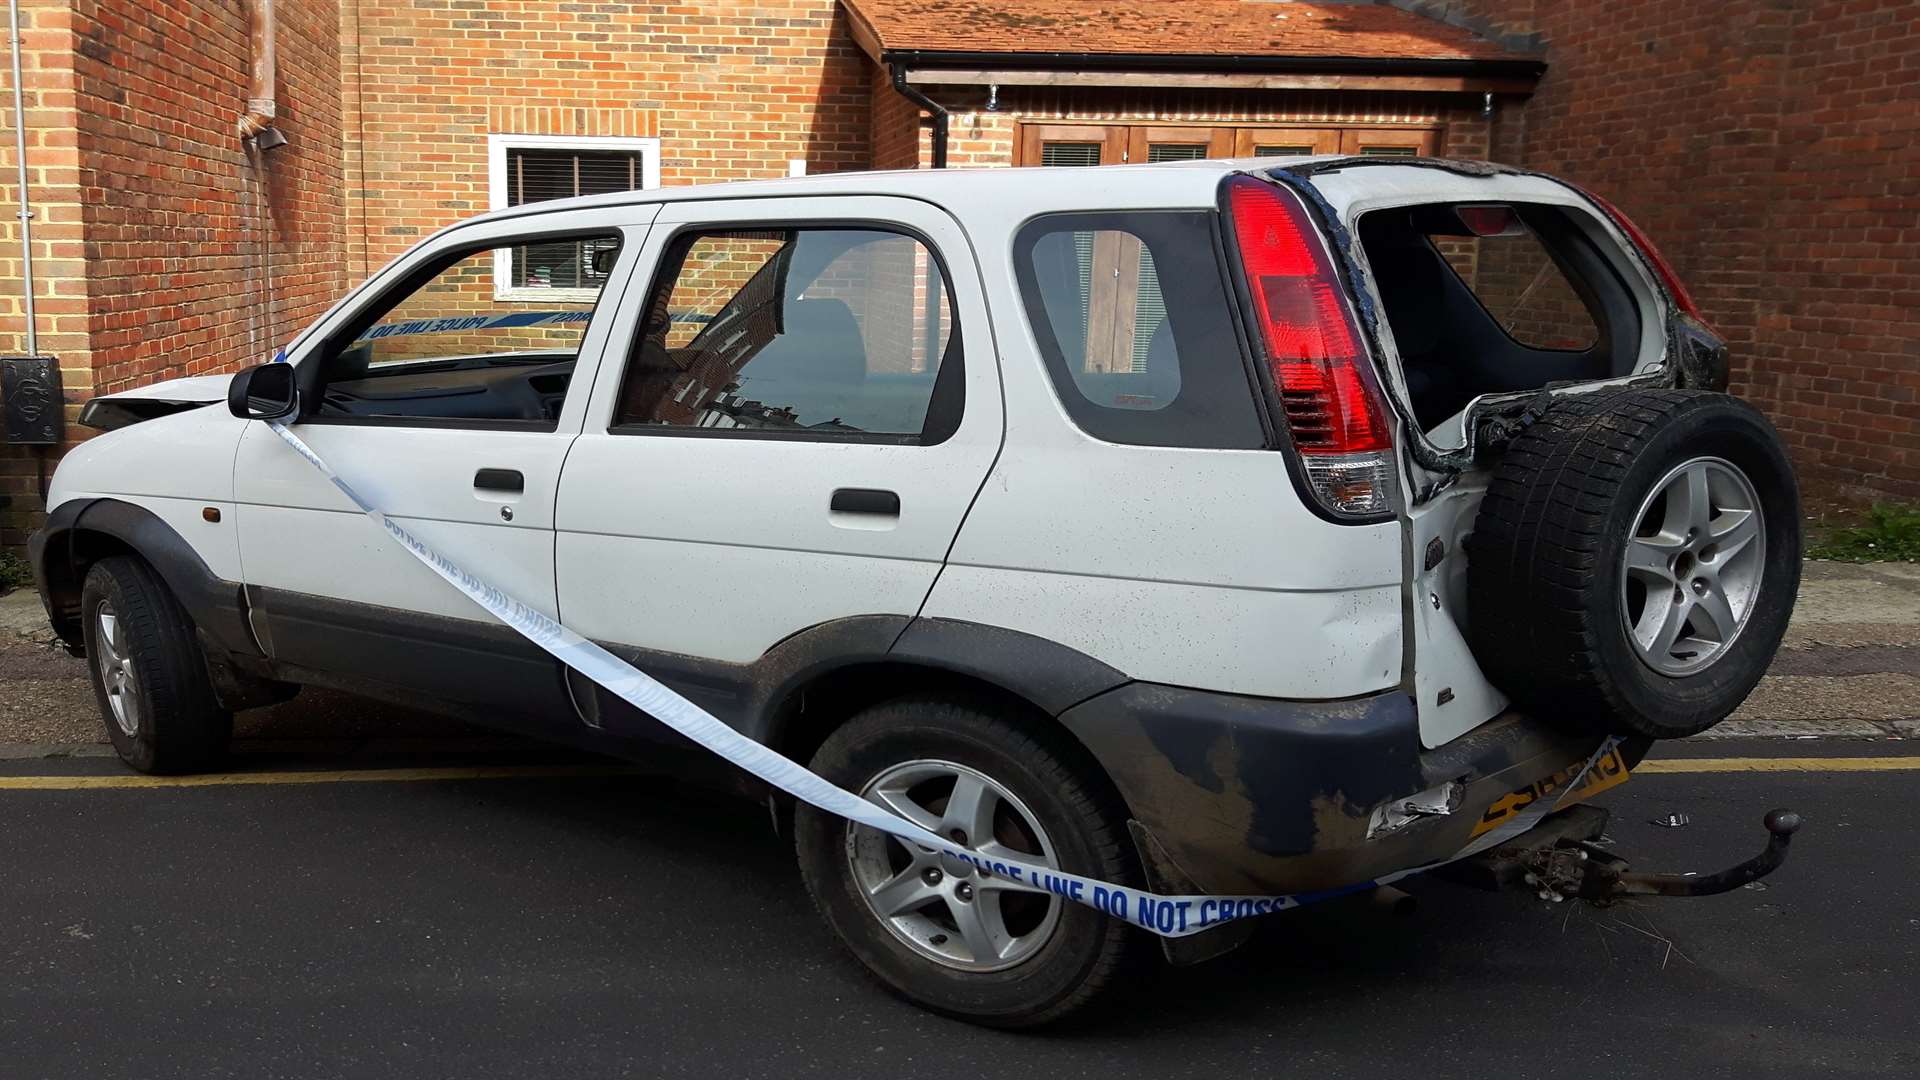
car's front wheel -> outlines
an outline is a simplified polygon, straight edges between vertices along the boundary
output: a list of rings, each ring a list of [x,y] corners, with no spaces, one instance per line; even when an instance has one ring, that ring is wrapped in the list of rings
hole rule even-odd
[[[109,738],[124,763],[148,774],[191,772],[212,768],[224,755],[231,737],[232,717],[217,701],[191,621],[156,573],[137,558],[118,556],[99,560],[87,572],[82,591],[83,634],[96,695]]]
[[[1114,918],[1060,897],[1019,888],[1003,876],[983,874],[973,866],[802,805],[795,817],[800,868],[816,904],[855,956],[886,986],[916,1003],[969,1021],[1003,1027],[1028,1027],[1055,1021],[1097,1000],[1152,943]],[[1133,886],[1139,873],[1127,839],[1124,814],[1070,746],[966,703],[904,698],[867,709],[833,733],[815,755],[811,768],[823,777],[975,850]]]

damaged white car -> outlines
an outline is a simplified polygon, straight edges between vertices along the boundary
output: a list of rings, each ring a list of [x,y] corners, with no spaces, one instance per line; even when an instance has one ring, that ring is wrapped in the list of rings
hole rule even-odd
[[[1662,259],[1623,215],[1566,182],[1482,163],[1319,157],[1064,170],[876,173],[662,190],[518,206],[443,230],[374,276],[288,346],[287,359],[222,381],[190,380],[93,400],[85,419],[111,430],[65,458],[31,556],[53,625],[91,663],[107,732],[129,766],[154,772],[218,768],[233,714],[316,683],[391,698],[649,763],[666,759],[678,737],[497,622],[400,548],[261,421],[281,421],[379,508],[463,567],[661,680],[751,738],[962,846],[1160,894],[1301,896],[1454,859],[1521,807],[1551,795],[1562,809],[1478,862],[1497,880],[1522,872],[1568,895],[1717,891],[1777,866],[1794,822],[1776,815],[1767,856],[1716,876],[1662,880],[1585,849],[1605,814],[1571,801],[1624,778],[1653,741],[1707,730],[1750,693],[1782,640],[1800,576],[1799,496],[1776,431],[1727,389],[1727,353]],[[783,800],[809,890],[860,963],[909,999],[985,1024],[1042,1024],[1090,1003],[1161,946],[1117,917]],[[1175,963],[1225,952],[1252,929],[1243,920],[1163,944]]]

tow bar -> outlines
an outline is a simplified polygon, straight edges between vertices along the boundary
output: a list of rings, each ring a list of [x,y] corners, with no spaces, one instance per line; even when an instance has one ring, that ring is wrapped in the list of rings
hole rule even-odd
[[[1563,841],[1530,851],[1520,858],[1526,869],[1525,882],[1539,889],[1541,897],[1556,900],[1575,896],[1603,906],[1629,896],[1697,897],[1725,893],[1765,877],[1784,864],[1792,838],[1803,822],[1797,813],[1781,807],[1766,814],[1762,823],[1770,835],[1766,848],[1756,857],[1714,874],[1665,874],[1629,872],[1627,862],[1587,840]]]

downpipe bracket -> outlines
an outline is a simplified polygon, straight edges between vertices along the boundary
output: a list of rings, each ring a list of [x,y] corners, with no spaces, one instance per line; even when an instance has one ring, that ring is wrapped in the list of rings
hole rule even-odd
[[[1793,837],[1803,823],[1799,813],[1781,807],[1766,814],[1762,822],[1770,837],[1761,854],[1720,872],[1709,874],[1670,874],[1630,872],[1626,861],[1586,841],[1541,849],[1531,858],[1527,882],[1539,888],[1542,896],[1556,900],[1575,897],[1603,906],[1633,896],[1696,897],[1723,894],[1764,878],[1784,864]]]

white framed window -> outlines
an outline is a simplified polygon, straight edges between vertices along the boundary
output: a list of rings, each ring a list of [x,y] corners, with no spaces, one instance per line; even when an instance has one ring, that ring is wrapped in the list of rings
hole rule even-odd
[[[488,141],[490,208],[499,209],[558,198],[659,188],[660,184],[660,139],[649,137],[574,136],[489,134]],[[494,253],[494,296],[502,300],[530,300],[550,298],[558,302],[590,302],[603,282],[603,272],[596,266],[597,240],[572,240],[498,250]]]

